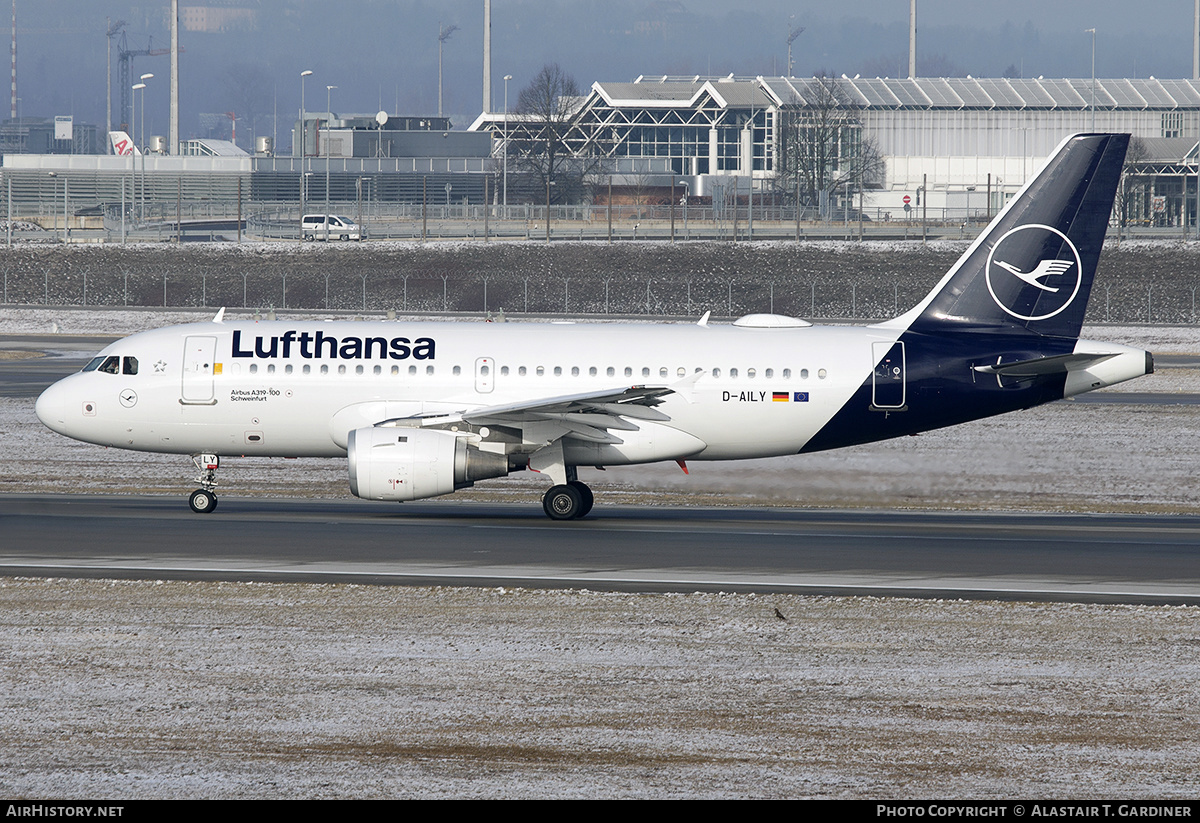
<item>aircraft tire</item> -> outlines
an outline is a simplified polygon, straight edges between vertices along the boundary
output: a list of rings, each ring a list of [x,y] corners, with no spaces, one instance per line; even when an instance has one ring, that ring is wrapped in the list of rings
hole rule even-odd
[[[210,513],[217,507],[217,497],[209,491],[202,489],[197,489],[189,496],[189,505],[193,512],[205,514]]]
[[[580,517],[583,510],[583,497],[577,489],[570,485],[554,485],[546,492],[543,499],[543,508],[547,516],[555,520],[568,520]]]
[[[586,516],[591,510],[594,504],[594,496],[590,488],[582,482],[577,481],[569,481],[568,485],[575,489],[579,492],[581,499],[581,509],[579,513],[576,517],[579,518]]]

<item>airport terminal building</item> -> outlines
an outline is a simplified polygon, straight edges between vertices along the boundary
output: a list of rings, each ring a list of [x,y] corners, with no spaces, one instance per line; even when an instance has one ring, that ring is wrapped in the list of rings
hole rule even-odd
[[[790,135],[808,129],[817,113],[834,108],[842,131],[833,148],[835,165],[869,142],[882,158],[881,172],[864,182],[864,207],[880,217],[895,219],[919,203],[949,219],[992,214],[1019,188],[1066,134],[1090,131],[1128,131],[1137,139],[1131,152],[1136,180],[1130,197],[1131,219],[1196,224],[1197,143],[1200,138],[1200,81],[1144,79],[872,78],[642,77],[630,83],[597,82],[578,102],[571,119],[556,130],[564,149],[580,158],[607,158],[610,170],[624,187],[667,186],[672,178],[698,197],[780,191],[785,175]],[[495,155],[520,152],[521,143],[546,139],[544,123],[516,113],[482,114],[470,128],[490,131],[496,139]]]
[[[665,203],[673,191],[695,205],[754,199],[786,209],[798,202],[825,216],[851,202],[872,220],[982,221],[1002,207],[1068,133],[1123,130],[1134,135],[1121,202],[1124,216],[1140,225],[1196,227],[1200,81],[1146,79],[875,78],[641,77],[632,82],[598,82],[572,103],[561,123],[514,112],[482,113],[467,131],[452,131],[448,118],[359,115],[310,112],[294,127],[292,155],[276,155],[267,144],[250,153],[223,141],[184,141],[179,157],[153,152],[134,158],[97,154],[4,154],[1,195],[17,215],[50,215],[137,202],[140,212],[171,215],[182,209],[285,209],[325,201],[344,209],[369,202],[456,207],[500,202],[502,186],[510,203],[545,203],[544,190],[531,185],[513,160],[540,140],[553,139],[560,151],[588,171],[590,185],[571,196],[602,203],[611,189],[614,202]],[[823,162],[835,170],[872,151],[878,160],[870,174],[833,186],[820,204],[799,197],[797,165],[807,139],[827,121],[837,126]]]

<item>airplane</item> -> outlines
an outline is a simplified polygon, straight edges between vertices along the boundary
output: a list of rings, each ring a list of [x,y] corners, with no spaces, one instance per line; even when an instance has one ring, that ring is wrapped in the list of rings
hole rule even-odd
[[[140,156],[141,152],[132,139],[125,131],[116,130],[108,132],[110,144],[114,154],[120,156]]]
[[[124,449],[191,455],[200,475],[188,503],[199,514],[214,511],[220,456],[346,457],[351,493],[369,500],[404,501],[440,496],[519,470],[545,475],[544,513],[555,520],[579,519],[591,511],[595,497],[577,469],[668,461],[716,461],[800,454],[903,436],[1047,403],[1153,373],[1152,354],[1129,346],[1078,339],[1130,135],[1080,134],[1067,138],[920,303],[897,318],[867,326],[820,325],[775,314],[751,314],[728,324],[668,324],[225,321],[223,308],[213,320],[134,334],[103,349],[83,370],[49,386],[36,402],[36,414],[51,430],[82,441]]]

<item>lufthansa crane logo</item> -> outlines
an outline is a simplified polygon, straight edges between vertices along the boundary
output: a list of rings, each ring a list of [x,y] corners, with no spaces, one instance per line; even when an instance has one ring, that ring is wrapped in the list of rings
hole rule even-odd
[[[1078,250],[1064,233],[1050,226],[1039,224],[1029,224],[1014,228],[1000,238],[990,252],[986,267],[986,282],[992,298],[1003,311],[1016,318],[1031,321],[1048,319],[1062,312],[1075,300],[1082,282],[1082,265]]]

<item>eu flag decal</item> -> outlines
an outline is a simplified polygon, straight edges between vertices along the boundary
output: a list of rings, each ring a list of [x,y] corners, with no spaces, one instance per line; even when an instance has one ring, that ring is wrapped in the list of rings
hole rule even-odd
[[[794,402],[809,402],[809,392],[795,392],[793,398]]]

